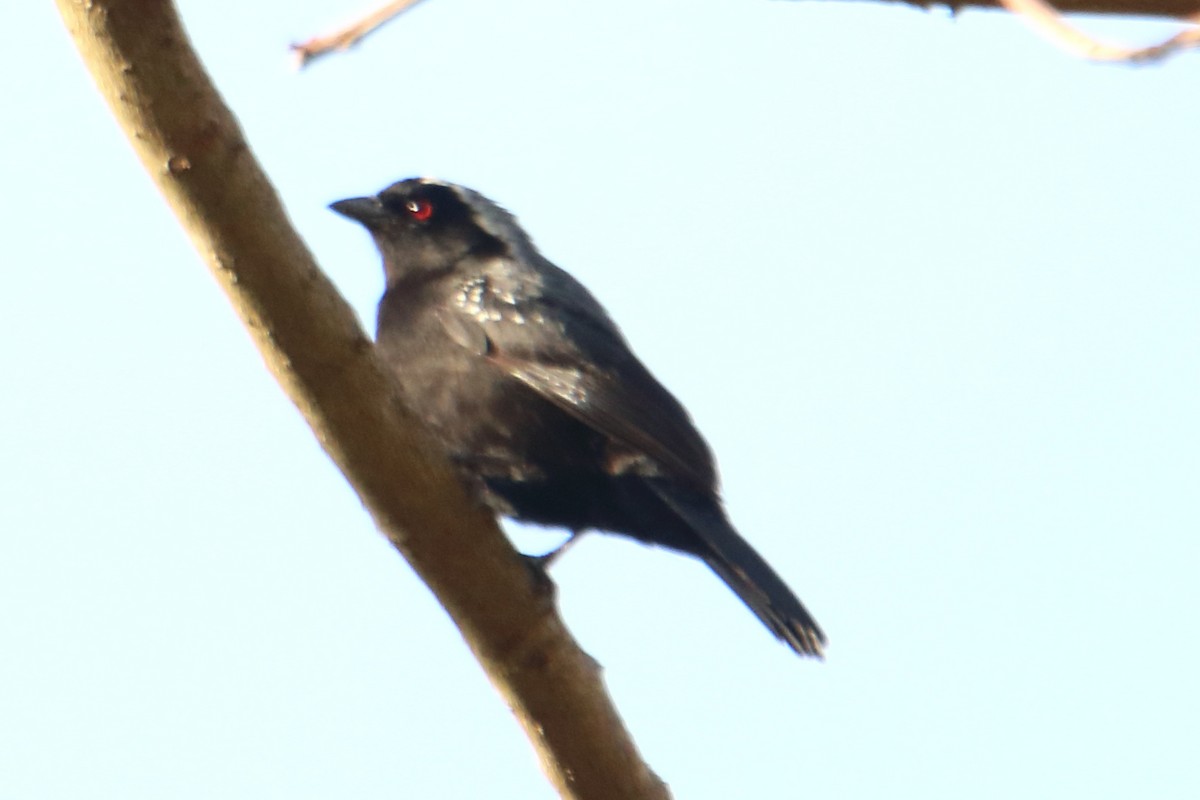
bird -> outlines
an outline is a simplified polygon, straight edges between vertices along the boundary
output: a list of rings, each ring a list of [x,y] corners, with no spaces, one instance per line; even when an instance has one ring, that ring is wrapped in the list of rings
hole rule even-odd
[[[567,529],[572,541],[585,530],[609,532],[697,557],[721,578],[771,632],[798,654],[822,658],[826,637],[794,592],[732,525],[722,505],[714,457],[683,406],[639,360],[605,309],[580,282],[545,258],[509,211],[470,188],[431,178],[410,178],[392,184],[375,195],[335,201],[329,208],[365,227],[382,257],[385,288],[377,309],[376,347],[397,378],[402,401],[426,424],[462,477],[473,498],[497,514],[527,523]]]

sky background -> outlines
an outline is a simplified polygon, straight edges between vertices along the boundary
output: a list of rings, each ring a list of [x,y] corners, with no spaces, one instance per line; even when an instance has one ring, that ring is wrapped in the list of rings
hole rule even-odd
[[[614,537],[590,536],[553,569],[564,618],[604,675],[646,758],[681,798],[1196,798],[1199,794],[1200,433],[1197,56],[1139,69],[1081,63],[999,12],[944,13],[870,3],[431,0],[348,54],[293,72],[285,47],[370,7],[370,2],[182,2],[193,40],[312,249],[370,330],[382,278],[370,239],[325,205],[418,174],[469,184],[514,211],[550,258],[580,278],[606,304],[644,360],[687,405],[718,456],[730,516],[804,599],[831,638],[826,663],[800,660],[775,641],[702,564]],[[383,538],[277,385],[111,119],[49,1],[11,4],[0,62],[0,174],[5,263],[0,322],[0,798],[552,798],[528,744],[442,610]],[[1171,26],[1087,20],[1090,30],[1148,44]],[[552,548],[558,534],[508,527],[528,553]]]

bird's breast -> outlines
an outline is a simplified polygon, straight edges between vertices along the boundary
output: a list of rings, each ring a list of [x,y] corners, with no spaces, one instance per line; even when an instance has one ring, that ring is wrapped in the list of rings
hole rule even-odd
[[[478,475],[513,480],[535,480],[549,472],[592,464],[603,443],[596,434],[502,370],[484,354],[466,347],[431,315],[419,315],[402,326],[391,324],[381,326],[377,345],[397,376],[404,401],[438,438],[453,459]]]

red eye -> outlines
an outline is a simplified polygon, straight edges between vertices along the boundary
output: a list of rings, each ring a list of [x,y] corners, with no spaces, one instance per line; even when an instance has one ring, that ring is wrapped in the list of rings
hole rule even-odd
[[[431,218],[434,210],[433,206],[429,201],[421,199],[413,199],[406,202],[406,208],[412,218],[420,222],[424,222]]]

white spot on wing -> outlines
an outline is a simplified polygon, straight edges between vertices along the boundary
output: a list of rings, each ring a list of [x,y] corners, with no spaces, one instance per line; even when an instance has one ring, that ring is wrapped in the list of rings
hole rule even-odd
[[[528,302],[528,297],[520,283],[513,282],[505,273],[506,264],[500,260],[493,264],[489,264],[485,269],[489,274],[476,276],[461,284],[454,296],[454,302],[465,313],[480,322],[499,322],[504,321],[523,326],[529,322],[544,324],[545,320],[541,313],[523,308]]]

